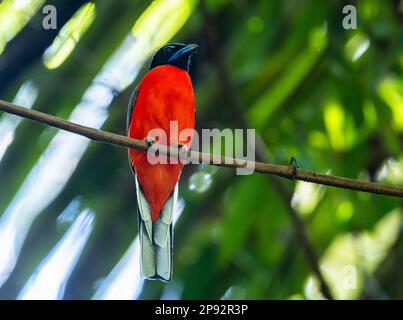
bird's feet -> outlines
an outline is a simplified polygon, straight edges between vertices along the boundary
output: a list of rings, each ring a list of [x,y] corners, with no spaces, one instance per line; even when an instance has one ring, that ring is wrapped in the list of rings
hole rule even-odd
[[[188,155],[189,152],[191,148],[191,146],[187,144],[182,144],[184,145],[180,145],[179,148],[179,152],[184,155]]]
[[[191,146],[188,144],[184,144],[179,146],[179,158],[182,164],[188,164],[190,161],[190,157],[189,159]]]
[[[299,168],[296,158],[293,156],[291,156],[290,162],[290,166],[292,169],[292,179],[295,180],[297,172],[298,167]]]
[[[154,138],[150,137],[146,137],[145,140],[149,148],[156,142]]]

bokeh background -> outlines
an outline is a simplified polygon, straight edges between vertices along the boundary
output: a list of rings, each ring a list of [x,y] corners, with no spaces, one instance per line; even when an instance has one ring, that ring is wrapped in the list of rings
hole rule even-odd
[[[132,91],[148,67],[149,60],[154,51],[168,42],[196,43],[200,46],[193,76],[197,105],[197,128],[256,128],[258,135],[258,158],[287,165],[291,156],[296,157],[301,168],[403,186],[403,1],[277,0],[273,1],[213,0],[202,2],[190,0],[102,0],[89,2],[81,0],[2,0],[0,4],[0,98],[92,127],[124,134],[127,105]],[[403,299],[403,254],[402,199],[392,198],[257,175],[236,176],[234,170],[200,165],[186,166],[180,184],[181,211],[177,215],[175,230],[174,277],[171,283],[143,281],[139,276],[135,189],[125,149],[92,141],[0,112],[0,299],[11,299],[319,299],[323,296],[306,249],[314,255],[333,296],[339,299]],[[342,9],[345,4],[355,4],[358,17],[358,30],[344,30]],[[57,10],[57,30],[44,30],[42,7],[53,4]]]

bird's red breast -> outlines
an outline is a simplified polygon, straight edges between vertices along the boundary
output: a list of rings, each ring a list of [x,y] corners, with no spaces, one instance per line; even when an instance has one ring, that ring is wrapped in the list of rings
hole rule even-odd
[[[189,141],[179,141],[178,136],[170,133],[170,121],[178,121],[179,134],[183,129],[194,128],[195,105],[193,89],[190,77],[186,71],[171,65],[161,65],[150,70],[141,81],[138,88],[138,92],[131,117],[128,134],[130,138],[143,139],[148,137],[151,129],[162,129],[166,132],[168,145],[173,145],[189,143]],[[139,182],[150,206],[152,221],[156,220],[162,207],[173,190],[179,179],[183,166],[180,162],[176,164],[162,164],[151,164],[147,159],[147,154],[138,150],[129,149],[130,161],[135,170]]]

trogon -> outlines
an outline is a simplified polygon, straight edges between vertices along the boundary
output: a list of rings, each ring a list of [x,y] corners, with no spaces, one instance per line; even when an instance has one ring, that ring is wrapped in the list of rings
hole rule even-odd
[[[177,133],[170,132],[170,125],[172,121],[176,121],[179,134],[183,129],[194,129],[195,117],[195,99],[190,73],[197,45],[176,43],[166,45],[158,50],[153,57],[149,69],[140,82],[134,92],[130,101],[127,117],[127,135],[131,138],[146,140],[150,145],[154,142],[149,135],[150,131],[154,129],[161,129],[167,134],[166,144],[172,146],[189,145],[191,138],[181,142]],[[140,269],[143,277],[149,279],[158,279],[164,281],[170,281],[172,277],[173,263],[173,216],[177,206],[178,192],[178,183],[183,167],[182,162],[172,163],[150,163],[147,158],[147,153],[129,148],[129,161],[134,174],[137,196],[140,248]]]

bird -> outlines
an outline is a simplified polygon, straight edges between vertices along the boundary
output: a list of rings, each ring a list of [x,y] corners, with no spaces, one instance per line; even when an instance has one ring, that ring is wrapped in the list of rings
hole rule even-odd
[[[166,145],[190,148],[192,136],[187,137],[184,142],[180,140],[178,134],[169,133],[171,121],[177,121],[178,133],[185,129],[194,129],[195,123],[195,100],[192,82],[190,75],[198,45],[192,44],[172,43],[164,46],[155,53],[152,59],[148,70],[134,91],[130,100],[127,115],[127,137],[148,141],[150,147],[155,141],[148,135],[152,129],[162,129],[167,135]],[[180,161],[176,163],[150,163],[147,158],[147,153],[129,148],[129,161],[135,180],[140,246],[140,273],[143,278],[151,280],[159,280],[167,282],[172,279],[173,269],[173,216],[177,207],[178,195],[178,184],[184,164]]]

